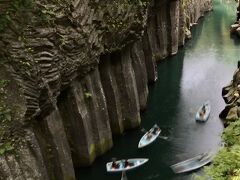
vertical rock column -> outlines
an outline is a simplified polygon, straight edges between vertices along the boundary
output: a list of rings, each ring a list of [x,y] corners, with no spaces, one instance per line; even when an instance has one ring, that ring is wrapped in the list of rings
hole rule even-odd
[[[179,42],[178,44],[179,32],[179,1],[171,1],[170,6],[170,16],[171,28],[170,26],[171,30],[171,42],[170,47],[171,45],[171,50],[170,54],[173,55],[175,55],[178,51]]]
[[[48,180],[49,178],[48,173],[47,173],[45,164],[44,163],[42,155],[40,151],[40,148],[35,136],[32,131],[32,130],[27,129],[25,130],[27,135],[25,138],[26,143],[20,145],[18,150],[17,153],[1,155],[0,158],[0,179],[29,179]]]
[[[131,49],[131,54],[132,64],[134,71],[136,81],[138,96],[140,108],[140,110],[145,110],[146,108],[148,94],[148,90],[147,83],[148,83],[147,76],[147,72],[145,62],[145,58],[141,41],[136,41],[138,42],[135,42]]]
[[[140,109],[138,96],[136,80],[134,71],[132,65],[132,61],[130,52],[131,48],[127,47],[120,52],[115,52],[115,53],[111,55],[111,59],[113,66],[119,91],[122,115],[124,127],[125,129],[138,127],[139,126],[141,121],[140,116]]]
[[[161,56],[159,54],[161,49],[159,46],[159,43],[157,37],[157,31],[156,16],[156,12],[154,11],[157,11],[155,4],[155,2],[153,1],[151,9],[149,13],[149,16],[147,22],[147,29],[145,31],[146,35],[147,33],[148,40],[153,56],[153,57],[158,58]]]
[[[90,151],[90,145],[94,143],[93,138],[90,134],[91,128],[90,123],[91,121],[85,100],[84,92],[82,87],[79,81],[74,81],[71,85],[71,87],[60,94],[60,96],[58,99],[58,106],[60,110],[67,136],[71,149],[72,157],[74,166],[89,165],[91,164],[96,156],[94,150]]]
[[[179,32],[179,1],[155,1],[156,5],[156,18],[157,30],[157,34],[156,38],[158,39],[159,45],[159,50],[157,54],[158,59],[163,59],[170,55],[175,55],[178,51],[179,42],[178,44]]]
[[[121,107],[120,96],[118,86],[116,80],[115,74],[114,74],[111,62],[111,58],[110,55],[102,55],[101,58],[99,67],[101,78],[102,85],[105,93],[107,106],[111,128],[113,134],[120,134],[124,131],[122,111]]]
[[[105,92],[107,105],[112,132],[115,134],[121,134],[125,129],[138,126],[140,122],[139,109],[143,111],[146,107],[147,102],[148,90],[147,83],[148,83],[144,51],[143,53],[142,41],[137,41],[137,42],[129,46],[120,52],[116,52],[110,55],[101,55],[101,61],[99,66],[100,72],[102,85]]]
[[[62,122],[61,115],[60,117],[58,109],[55,109],[52,113],[44,118],[38,117],[37,122],[34,126],[34,130],[38,143],[39,143],[44,162],[47,168],[48,174],[50,179],[75,179],[75,176],[72,162],[71,158],[70,149],[67,140]]]
[[[52,138],[54,145],[55,148],[56,146],[56,151],[55,155],[59,156],[58,157],[58,165],[61,171],[60,171],[61,172],[56,172],[59,174],[61,173],[62,174],[60,178],[57,179],[61,179],[65,180],[70,179],[75,179],[75,175],[71,155],[70,149],[65,132],[65,130],[63,124],[62,119],[59,113],[58,109],[57,109],[51,113],[46,119],[48,128],[49,128],[50,134]]]
[[[159,1],[157,0],[155,1],[156,5],[155,5],[157,10],[156,13],[157,34],[156,38],[158,39],[159,45],[159,49],[158,56],[159,60],[162,59],[166,58],[169,54],[168,50],[169,38],[169,30],[168,32],[169,27],[168,27],[170,19],[168,19],[169,10],[168,7],[168,3],[170,2],[164,1]]]
[[[19,157],[19,164],[26,179],[31,179],[48,180],[49,178],[48,172],[47,171],[47,167],[44,161],[39,144],[35,135],[32,128],[28,129],[25,129],[26,134],[26,138],[25,139],[27,143],[26,142],[26,146],[22,147],[21,148],[18,152]]]
[[[72,155],[75,166],[87,166],[91,164],[97,156],[101,155],[112,147],[112,135],[110,127],[108,113],[107,109],[105,96],[103,90],[99,74],[98,69],[97,69],[89,73],[85,78],[80,80],[76,79],[72,84],[71,88],[67,89],[64,93],[63,92],[58,100],[58,105],[61,110],[61,114],[64,120],[64,125],[66,129],[68,138],[72,151]]]
[[[181,0],[179,3],[179,22],[178,37],[178,44],[179,46],[183,46],[185,43],[185,31],[186,27],[187,27],[185,23],[186,21],[185,10],[183,1]]]
[[[147,74],[148,83],[154,83],[157,79],[157,70],[156,59],[153,53],[151,46],[150,46],[148,34],[145,31],[145,33],[142,40],[143,49],[145,58],[145,62],[146,66]]]
[[[91,100],[89,100],[88,105],[88,109],[90,113],[92,128],[92,133],[93,135],[97,133],[98,133],[99,137],[98,141],[95,142],[96,144],[95,150],[98,156],[102,154],[111,148],[113,144],[112,141],[112,134],[109,121],[109,117],[108,112],[105,95],[103,89],[98,68],[96,68],[85,81],[85,87],[92,95]]]

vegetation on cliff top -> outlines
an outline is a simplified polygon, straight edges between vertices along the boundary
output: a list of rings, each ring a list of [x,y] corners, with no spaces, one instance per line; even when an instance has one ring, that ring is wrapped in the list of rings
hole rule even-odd
[[[22,22],[26,22],[28,21],[30,17],[28,15],[28,8],[29,10],[32,6],[32,0],[13,0],[9,3],[10,2],[5,2],[5,7],[1,13],[0,16],[0,35],[5,31],[6,27],[10,28],[14,28],[12,27],[13,25],[16,27],[13,27],[17,30],[16,33],[20,33],[22,31],[20,31],[22,24],[21,24]],[[10,22],[15,21],[17,20],[21,22],[21,23],[15,24],[11,24],[10,26]],[[1,2],[0,4],[1,6]]]

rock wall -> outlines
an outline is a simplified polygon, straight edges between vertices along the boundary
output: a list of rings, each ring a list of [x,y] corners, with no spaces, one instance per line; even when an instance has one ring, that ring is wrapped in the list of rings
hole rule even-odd
[[[225,123],[227,126],[228,122],[229,121],[233,121],[237,120],[240,116],[240,100],[239,96],[240,92],[239,88],[240,86],[240,74],[239,67],[235,72],[231,81],[228,86],[223,87],[222,92],[222,96],[226,104],[225,108],[224,109],[220,114],[220,117],[225,120]]]
[[[1,67],[0,77],[9,81],[7,88],[6,106],[11,107],[12,117],[6,127],[3,121],[1,121],[0,135],[5,135],[1,138],[0,151],[0,179],[75,179],[74,167],[83,166],[89,166],[96,158],[110,149],[113,145],[112,135],[121,134],[124,130],[138,127],[141,122],[140,111],[146,109],[148,90],[147,84],[157,81],[156,62],[177,53],[178,47],[184,45],[185,39],[189,38],[190,28],[205,12],[211,9],[211,0],[177,0],[127,1],[123,0],[110,2],[103,0],[97,1],[87,0],[70,2],[63,0],[58,2],[45,0],[38,0],[33,4],[28,12],[31,16],[30,23],[22,28],[20,35],[16,31],[15,24],[26,23],[17,12],[12,20],[4,31],[1,37],[0,46],[3,50],[0,55],[6,62]],[[11,7],[10,1],[0,2],[0,9]],[[19,98],[11,99],[19,93]],[[21,109],[14,107],[12,102]],[[13,144],[12,139],[18,143]]]

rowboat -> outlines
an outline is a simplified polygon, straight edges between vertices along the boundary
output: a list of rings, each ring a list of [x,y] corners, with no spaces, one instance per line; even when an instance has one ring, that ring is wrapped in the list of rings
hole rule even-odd
[[[161,131],[162,130],[158,127],[159,126],[155,124],[152,128],[143,135],[138,144],[138,148],[142,148],[150,144],[155,141],[158,136],[160,135]]]
[[[136,168],[146,163],[149,159],[145,158],[133,158],[131,159],[127,159],[127,163],[126,165],[126,160],[124,159],[116,161],[115,162],[115,166],[113,166],[113,162],[109,162],[106,164],[106,168],[107,172],[119,172],[131,170]]]
[[[207,121],[209,117],[211,109],[211,107],[209,101],[208,101],[204,103],[198,110],[196,114],[196,121],[203,122]],[[203,110],[205,106],[205,112],[204,114]]]
[[[209,152],[211,153],[206,152],[208,153],[203,153],[196,156],[187,160],[180,162],[171,166],[171,168],[174,172],[175,173],[182,173],[191,171],[202,167],[203,166],[204,166],[211,162],[213,158],[213,153]]]

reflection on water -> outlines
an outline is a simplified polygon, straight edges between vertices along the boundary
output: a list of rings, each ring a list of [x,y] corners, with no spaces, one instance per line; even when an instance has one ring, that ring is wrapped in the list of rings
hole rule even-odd
[[[206,15],[204,19],[200,19],[197,26],[193,28],[193,39],[187,42],[185,48],[179,50],[178,54],[158,64],[158,73],[159,79],[153,86],[149,87],[150,93],[148,101],[148,108],[142,115],[142,127],[149,130],[155,122],[162,128],[162,134],[170,138],[167,140],[159,139],[149,146],[142,149],[137,149],[138,142],[143,134],[140,129],[127,132],[122,136],[114,138],[114,147],[105,155],[97,159],[91,168],[82,168],[75,171],[79,180],[94,180],[98,179],[111,180],[119,180],[122,174],[110,174],[106,173],[105,165],[113,156],[119,159],[128,158],[139,158],[137,157],[149,158],[149,162],[135,170],[127,172],[128,180],[185,180],[190,179],[193,173],[175,175],[168,166],[209,150],[219,149],[220,141],[220,137],[223,127],[218,115],[224,107],[224,103],[221,97],[221,88],[227,84],[231,79],[233,73],[237,66],[237,60],[240,59],[238,48],[240,44],[238,39],[229,36],[229,28],[235,19],[236,6],[234,1],[220,0],[214,0],[214,11]],[[208,121],[200,124],[195,122],[195,114],[201,104],[207,100],[211,101],[212,111]],[[199,171],[194,172],[199,173]]]

